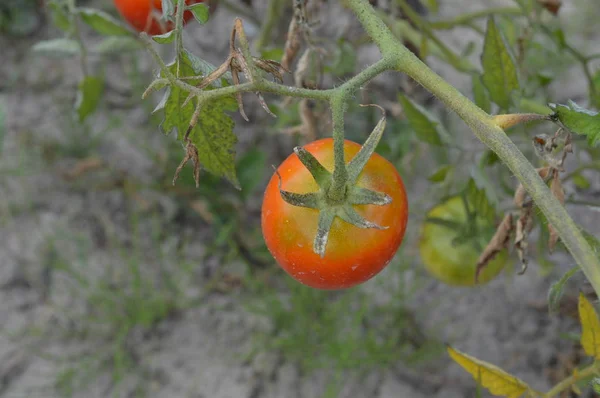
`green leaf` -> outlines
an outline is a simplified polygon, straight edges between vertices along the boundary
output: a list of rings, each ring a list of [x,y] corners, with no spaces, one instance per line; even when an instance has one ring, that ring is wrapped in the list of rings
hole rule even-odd
[[[237,103],[233,97],[224,97],[212,101],[203,105],[199,118],[198,124],[194,128],[191,133],[190,138],[198,150],[199,159],[204,169],[215,175],[224,177],[232,183],[236,188],[240,189],[240,184],[236,176],[235,163],[235,145],[237,142],[237,137],[233,134],[234,120],[224,112],[237,110]]]
[[[161,2],[162,18],[166,20],[173,20],[173,19],[175,12],[175,7],[172,0],[161,0]]]
[[[591,100],[596,108],[600,108],[600,69],[598,69],[595,73],[592,78],[592,87],[593,89],[591,93]]]
[[[132,32],[124,25],[110,15],[102,11],[88,8],[79,8],[78,11],[82,20],[96,31],[101,34],[109,36],[123,36],[132,35]]]
[[[471,211],[475,213],[482,218],[487,220],[492,223],[496,221],[496,212],[495,207],[490,199],[485,187],[480,187],[474,178],[469,178],[465,192],[465,196],[468,202],[472,207]]]
[[[209,19],[209,8],[206,4],[202,3],[197,3],[186,7],[188,10],[192,12],[195,19],[201,24],[205,24]]]
[[[188,96],[188,92],[184,91],[176,86],[170,86],[164,97],[155,110],[164,109],[165,113],[165,118],[161,124],[160,127],[164,134],[169,135],[173,130],[177,131],[177,139],[182,141],[190,123],[195,107],[195,101],[189,101],[184,107],[183,104]],[[195,75],[193,71],[189,65],[182,62],[180,72],[182,77]],[[169,68],[174,74],[176,69],[176,64],[171,64]]]
[[[581,173],[576,173],[578,174],[573,175],[573,182],[576,187],[582,189],[589,189],[591,185],[587,178],[582,175]]]
[[[175,34],[175,30],[172,30],[168,32],[160,35],[156,35],[152,36],[152,40],[160,44],[165,44],[172,43],[174,40],[176,35]]]
[[[472,83],[474,99],[475,103],[483,110],[488,113],[490,112],[491,108],[491,104],[488,93],[483,83],[482,84],[481,76],[477,74],[472,74]]]
[[[454,167],[451,165],[444,165],[439,168],[432,174],[428,177],[428,180],[435,183],[443,182],[446,178],[448,174],[452,172]]]
[[[424,4],[431,13],[437,13],[439,8],[439,5],[437,0],[425,0],[424,3]]]
[[[54,25],[65,32],[70,30],[72,26],[71,21],[69,18],[65,8],[60,4],[56,1],[50,1],[47,5],[51,13],[52,20]]]
[[[496,25],[493,18],[489,18],[487,26],[487,29],[481,61],[484,71],[482,79],[483,83],[487,88],[493,101],[503,109],[508,109],[511,102],[511,95],[513,91],[519,88],[517,72],[514,62],[503,37]]]
[[[241,194],[244,199],[246,199],[251,195],[261,182],[267,169],[265,166],[266,160],[266,154],[261,150],[254,148],[247,152],[237,163],[237,173],[241,188]]]
[[[548,104],[554,110],[554,114],[550,116],[554,121],[558,121],[567,129],[574,133],[587,136],[589,145],[593,147],[600,144],[600,113],[588,110],[579,106],[573,101],[569,100],[568,105],[556,104]]]
[[[234,121],[224,112],[237,110],[237,103],[233,96],[213,100],[203,105],[196,126],[191,130],[189,138],[198,150],[199,160],[203,168],[211,173],[229,180],[236,188],[240,189],[240,184],[237,178],[235,168],[235,145],[238,139],[233,133]],[[183,102],[188,98],[188,93],[175,86],[170,86],[162,101],[155,110],[164,109],[165,117],[160,127],[166,135],[176,129],[178,141],[183,141],[196,106],[195,99],[183,106]],[[197,74],[185,52],[180,67],[180,77],[193,76]],[[168,66],[173,74],[176,70],[176,62]]]
[[[426,110],[403,95],[399,95],[399,101],[409,122],[413,128],[419,140],[435,145],[442,145],[443,143],[438,128],[438,123]]]
[[[75,105],[75,108],[78,114],[80,122],[83,122],[97,107],[101,98],[104,86],[104,82],[101,78],[93,76],[87,76],[79,82],[78,93]]]
[[[92,50],[96,53],[102,54],[121,53],[130,52],[139,50],[143,48],[140,42],[132,37],[118,36],[111,36],[106,38],[105,38],[97,45]]]
[[[558,308],[559,302],[563,295],[564,288],[569,279],[577,273],[580,269],[579,267],[575,267],[565,273],[560,279],[552,284],[549,290],[548,295],[548,305],[550,313],[555,312]]]
[[[49,40],[41,41],[35,44],[32,48],[33,51],[52,57],[63,58],[69,56],[73,56],[79,54],[80,50],[79,43],[75,40],[63,38],[53,39]]]

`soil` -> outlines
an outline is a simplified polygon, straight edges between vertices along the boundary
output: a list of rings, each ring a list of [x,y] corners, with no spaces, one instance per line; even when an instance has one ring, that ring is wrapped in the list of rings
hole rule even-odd
[[[149,264],[142,272],[170,271],[179,260],[199,264],[192,280],[182,282],[189,297],[200,297],[201,304],[174,310],[149,331],[133,329],[123,345],[138,361],[116,387],[110,371],[92,371],[89,381],[79,380],[85,387],[71,394],[76,397],[135,396],[143,391],[149,397],[241,398],[322,397],[330,379],[322,371],[307,374],[272,351],[246,356],[253,347],[252,334],[271,328],[269,319],[246,310],[244,294],[236,288],[201,296],[198,292],[220,266],[233,275],[244,267],[238,260],[223,266],[221,256],[206,256],[205,243],[215,230],[206,222],[179,222],[179,203],[166,192],[144,190],[133,194],[117,182],[120,174],[139,184],[152,182],[162,173],[155,159],[171,142],[156,129],[147,132],[151,111],[159,96],[140,103],[140,88],[131,83],[129,72],[139,73],[142,87],[155,67],[143,52],[102,58],[91,54],[89,62],[93,70],[105,69],[107,78],[106,103],[92,118],[88,133],[70,124],[70,113],[81,71],[78,60],[43,57],[31,51],[31,46],[40,40],[58,36],[58,31],[46,25],[30,37],[0,37],[2,64],[0,71],[0,103],[7,115],[7,132],[0,149],[0,398],[69,396],[67,384],[69,364],[80,370],[86,366],[83,353],[98,359],[110,343],[102,340],[103,318],[91,319],[94,328],[84,331],[81,314],[95,314],[102,309],[87,307],[72,280],[56,270],[57,264],[68,264],[94,285],[110,272],[116,282],[135,249],[130,210],[143,207],[155,216],[137,221],[143,259]],[[579,347],[563,335],[579,331],[573,308],[577,290],[590,291],[582,275],[575,278],[558,314],[548,315],[546,300],[549,285],[575,264],[563,251],[551,257],[558,266],[545,276],[534,261],[525,275],[498,279],[486,286],[469,289],[450,288],[429,279],[410,301],[421,327],[432,337],[505,369],[541,391],[549,389],[580,357]],[[394,367],[361,375],[344,374],[340,397],[398,398],[403,397],[476,397],[475,382],[459,367],[443,355],[414,369],[400,362]],[[188,26],[187,46],[215,65],[225,57],[234,13],[222,5],[206,27]],[[577,27],[586,7],[600,15],[592,0],[564,3],[559,16],[574,40],[584,51],[600,50],[599,31]],[[236,116],[239,150],[246,149],[271,121],[254,101],[245,109],[253,123],[246,123]],[[358,23],[335,2],[325,4],[323,35],[335,36],[360,29]],[[553,88],[557,102],[580,98],[587,90],[579,69],[574,68]],[[513,2],[440,1],[440,14],[448,18],[459,13]],[[570,206],[568,210],[589,232],[600,234],[600,214],[580,206]],[[432,67],[465,93],[470,90],[470,78],[433,60]],[[395,97],[398,75],[383,74],[370,87],[386,98]],[[468,39],[479,40],[470,30],[460,29],[444,34],[444,42],[459,49]],[[290,139],[282,136],[269,147],[274,164],[292,147]],[[372,63],[379,57],[375,46],[363,46],[358,55],[359,68]],[[414,183],[409,191],[410,203],[423,202],[424,184]],[[592,188],[586,200],[599,200],[600,175],[589,173]],[[249,204],[255,221],[261,195],[258,191]],[[87,42],[98,42],[98,36],[84,29]],[[412,216],[408,231],[418,231],[418,220]],[[246,26],[250,37],[258,33],[249,21]],[[125,248],[125,254],[114,249],[113,242]],[[376,285],[369,283],[360,288],[376,290]],[[101,0],[89,6],[108,7]],[[256,15],[265,15],[260,4]]]

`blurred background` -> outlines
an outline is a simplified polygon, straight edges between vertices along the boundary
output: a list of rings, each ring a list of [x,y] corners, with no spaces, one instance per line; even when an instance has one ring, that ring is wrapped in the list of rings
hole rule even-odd
[[[505,369],[539,390],[547,390],[587,361],[578,342],[577,294],[593,292],[580,271],[567,283],[561,302],[549,309],[547,297],[550,286],[575,264],[560,242],[550,256],[543,217],[536,211],[536,226],[531,235],[526,274],[516,275],[522,264],[512,251],[503,272],[488,284],[468,287],[448,286],[428,273],[418,253],[425,213],[473,180],[494,201],[496,218],[515,209],[511,199],[518,183],[456,116],[405,76],[387,71],[362,88],[346,115],[347,138],[362,143],[381,115],[374,109],[358,107],[358,103],[376,103],[388,109],[388,126],[378,151],[397,167],[406,185],[410,207],[409,226],[402,246],[386,270],[361,286],[343,291],[320,291],[300,285],[281,270],[267,251],[260,230],[261,199],[272,169],[292,152],[293,147],[330,134],[331,122],[324,104],[264,96],[278,118],[267,115],[253,95],[244,95],[248,123],[235,113],[236,163],[242,191],[204,171],[196,190],[191,166],[186,167],[174,187],[170,181],[184,153],[180,143],[160,131],[161,111],[152,113],[163,95],[158,91],[144,100],[140,97],[159,69],[139,43],[113,40],[78,22],[78,35],[88,51],[53,51],[39,42],[63,37],[60,2],[1,0],[0,17],[0,397],[180,397],[211,398],[308,397],[438,398],[489,396],[446,354],[445,343]],[[518,64],[521,87],[511,110],[549,112],[544,104],[571,101],[595,110],[600,101],[600,40],[598,0],[563,1],[556,15],[545,1],[501,1],[447,0],[415,2],[374,0],[374,4],[394,33],[438,73],[484,108],[496,112],[479,83],[486,18],[491,12]],[[191,20],[185,28],[185,45],[198,57],[216,66],[226,59],[233,19],[241,16],[256,55],[280,60],[292,11],[292,1],[220,0],[205,26]],[[334,87],[380,58],[377,47],[370,43],[355,17],[338,0],[309,1],[312,35],[326,51],[313,82],[320,87]],[[575,151],[567,160],[563,183],[568,211],[591,235],[600,235],[600,153],[576,138]],[[424,138],[409,119],[400,92],[428,115],[446,146]],[[510,136],[535,166],[540,165],[530,141],[536,133],[555,133],[547,124],[512,128]],[[86,0],[75,5],[101,10],[120,19],[112,0]],[[82,75],[102,76],[93,96],[81,99]],[[155,46],[166,60],[173,57],[171,45]],[[302,114],[308,109],[316,122],[308,125]],[[284,82],[293,86],[293,73]]]

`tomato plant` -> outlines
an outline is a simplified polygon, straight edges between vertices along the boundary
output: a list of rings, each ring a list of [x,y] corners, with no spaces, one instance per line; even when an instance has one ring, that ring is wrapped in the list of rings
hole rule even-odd
[[[495,228],[487,219],[476,213],[470,213],[468,200],[462,196],[458,195],[449,198],[429,211],[422,228],[419,246],[421,258],[423,263],[430,274],[441,281],[450,285],[469,286],[475,285],[475,278],[478,259],[492,236]],[[487,283],[498,275],[507,263],[508,256],[507,251],[503,250],[494,257],[482,270],[478,279],[479,284]]]
[[[114,0],[115,5],[120,14],[138,31],[144,31],[151,35],[165,34],[174,28],[173,22],[162,20],[162,7],[161,0]],[[193,16],[192,12],[186,11],[183,18],[184,23],[190,20]],[[204,2],[204,0],[186,0],[187,5]]]
[[[392,164],[378,154],[373,154],[357,180],[357,185],[387,194],[393,199],[386,206],[366,205],[356,206],[356,211],[363,217],[387,228],[383,229],[363,229],[337,218],[333,221],[326,253],[322,258],[313,251],[313,242],[319,221],[319,210],[291,205],[283,199],[278,186],[281,178],[281,189],[293,192],[314,192],[320,188],[295,152],[281,164],[267,186],[262,207],[262,230],[268,248],[282,268],[296,280],[311,287],[326,289],[348,288],[366,281],[381,271],[393,257],[402,241],[405,232],[408,214],[407,199],[402,179]],[[334,162],[333,139],[327,138],[309,143],[304,148],[318,159],[326,169],[332,170]],[[350,160],[362,149],[359,144],[346,140],[344,144],[345,160]]]

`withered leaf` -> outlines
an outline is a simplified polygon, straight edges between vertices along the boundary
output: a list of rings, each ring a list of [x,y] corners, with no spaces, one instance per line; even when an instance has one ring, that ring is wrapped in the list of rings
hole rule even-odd
[[[519,184],[515,192],[514,199],[514,203],[518,208],[522,208],[526,198],[527,197],[527,193],[525,189],[522,184]],[[549,171],[550,171],[550,167],[545,167],[536,169],[540,177],[545,181],[547,180]]]
[[[498,227],[494,235],[478,259],[475,278],[476,284],[480,273],[491,260],[500,252],[508,247],[508,242],[510,241],[510,237],[514,229],[513,219],[511,214],[507,213]]]
[[[537,0],[539,4],[545,8],[554,15],[557,15],[562,5],[562,1],[560,0]]]
[[[529,202],[522,206],[520,216],[516,224],[515,245],[522,267],[518,274],[522,274],[526,271],[528,262],[527,258],[528,242],[528,236],[533,227],[533,220],[532,216],[533,212],[533,202]]]

